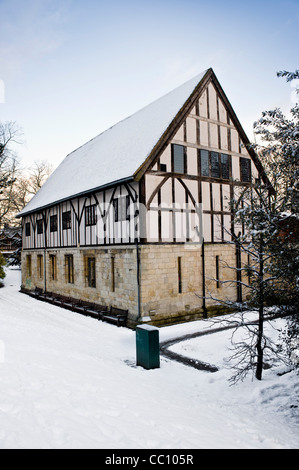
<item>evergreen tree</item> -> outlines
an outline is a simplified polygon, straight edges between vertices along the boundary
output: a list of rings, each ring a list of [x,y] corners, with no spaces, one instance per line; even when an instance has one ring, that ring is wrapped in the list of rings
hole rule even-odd
[[[298,310],[299,300],[299,253],[298,249],[299,231],[299,105],[298,101],[290,111],[290,118],[285,117],[280,109],[264,112],[260,120],[255,123],[255,131],[261,137],[263,145],[258,146],[259,155],[271,179],[276,192],[275,198],[272,204],[275,210],[276,226],[280,228],[277,232],[277,240],[271,247],[273,258],[271,268],[271,272],[278,280],[273,291],[273,302],[279,305],[282,313],[289,314],[288,327],[285,339],[289,352],[290,358],[295,358],[294,365],[299,368],[299,362],[296,352],[299,348],[298,342],[299,326],[299,314]],[[299,69],[294,72],[280,71],[277,75],[286,78],[288,82],[299,78]],[[297,87],[297,97],[299,92]]]
[[[245,188],[239,197],[230,201],[232,213],[234,214],[234,226],[242,226],[242,233],[236,234],[233,229],[230,235],[236,248],[237,258],[236,266],[225,266],[235,273],[228,282],[237,284],[238,301],[225,300],[224,304],[233,309],[253,309],[257,311],[257,321],[253,324],[246,325],[242,313],[239,325],[248,329],[247,341],[233,342],[236,373],[230,379],[234,382],[243,378],[250,370],[254,371],[257,379],[262,380],[262,372],[269,355],[279,354],[279,350],[265,335],[264,330],[265,312],[269,317],[269,310],[264,310],[267,306],[276,305],[275,315],[289,315],[288,326],[285,336],[285,344],[289,352],[290,359],[299,366],[298,354],[299,312],[298,314],[299,296],[298,210],[299,194],[299,105],[297,104],[290,110],[290,117],[286,118],[279,109],[262,113],[262,118],[255,123],[255,129],[265,145],[256,147],[272,186],[268,187],[261,181],[257,181]],[[299,71],[289,73],[284,71],[277,74],[288,79],[299,78]],[[247,299],[246,303],[240,304],[242,290]],[[211,300],[222,301],[210,295]],[[241,263],[246,258],[246,263]]]

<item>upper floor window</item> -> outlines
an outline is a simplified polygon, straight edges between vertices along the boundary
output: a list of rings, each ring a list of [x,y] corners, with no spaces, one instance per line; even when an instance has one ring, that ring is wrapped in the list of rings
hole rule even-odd
[[[181,145],[173,144],[172,145],[172,158],[173,172],[176,173],[180,173],[182,174],[186,173],[186,158],[185,147]]]
[[[94,204],[95,205],[87,206],[85,209],[85,225],[88,226],[96,225],[97,221],[96,205]]]
[[[71,211],[67,211],[62,213],[62,226],[63,230],[70,229],[71,227]]]
[[[57,215],[52,215],[54,216],[50,216],[50,232],[56,232],[57,230]]]
[[[42,234],[43,232],[43,219],[39,219],[38,221],[37,219],[37,234]]]
[[[129,220],[130,218],[129,214],[129,210],[130,200],[129,195],[125,195],[127,196],[122,196],[118,198],[113,200],[114,214],[114,216],[115,222]]]
[[[220,171],[219,154],[216,152],[211,152],[211,176],[214,178],[220,178]]]
[[[30,228],[30,223],[26,223],[25,226],[25,235],[26,237],[30,236],[31,233]]]
[[[230,156],[226,154],[220,154],[217,152],[210,152],[206,150],[200,150],[200,166],[201,170],[200,172],[201,176],[214,178],[221,179],[229,179],[230,175]]]
[[[225,179],[229,179],[229,155],[225,154],[221,154],[221,170],[222,178]]]
[[[251,160],[247,158],[240,157],[240,177],[242,182],[250,182],[251,180]]]
[[[201,172],[201,176],[206,176],[208,177],[210,173],[209,172],[209,152],[206,150],[201,150],[200,153]]]

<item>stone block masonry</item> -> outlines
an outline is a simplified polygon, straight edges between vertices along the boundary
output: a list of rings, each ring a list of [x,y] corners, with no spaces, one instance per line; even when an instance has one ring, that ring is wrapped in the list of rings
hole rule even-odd
[[[110,305],[129,310],[129,324],[138,317],[137,292],[137,259],[135,246],[124,246],[120,247],[84,249],[86,248],[74,248],[54,250],[38,250],[22,251],[22,287],[28,290],[33,290],[37,287],[62,295],[110,306]],[[73,274],[69,277],[69,270],[66,259],[72,255]],[[87,259],[94,259],[94,265],[94,283],[90,278],[93,274],[88,270],[92,269]],[[40,257],[46,258],[46,270],[40,270]],[[31,262],[31,271],[27,270]]]
[[[155,325],[161,325],[201,318],[203,314],[202,304],[203,280],[205,283],[207,308],[211,310],[223,310],[221,303],[208,298],[236,300],[236,282],[226,282],[235,279],[235,271],[229,268],[236,265],[235,247],[229,244],[205,244],[205,281],[202,274],[202,254],[201,245],[175,244],[152,244],[138,245],[139,257],[136,245],[88,248],[83,247],[54,250],[30,250],[22,252],[22,287],[31,291],[38,287],[50,292],[129,310],[128,326],[134,327],[139,323],[148,322]],[[71,264],[67,260],[71,257]]]

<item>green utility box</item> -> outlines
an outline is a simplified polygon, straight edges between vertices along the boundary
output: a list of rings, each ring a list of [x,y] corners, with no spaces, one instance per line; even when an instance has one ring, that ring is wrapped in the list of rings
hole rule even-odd
[[[139,365],[147,369],[152,369],[161,367],[160,366],[159,335],[159,329],[153,326],[149,325],[140,325],[136,327],[136,346],[137,366]]]

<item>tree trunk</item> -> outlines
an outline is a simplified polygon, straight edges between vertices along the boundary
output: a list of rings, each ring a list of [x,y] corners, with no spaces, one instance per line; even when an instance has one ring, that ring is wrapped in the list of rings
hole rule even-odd
[[[258,380],[262,380],[263,360],[263,347],[262,343],[263,335],[264,311],[264,261],[263,254],[264,250],[263,235],[261,235],[260,247],[259,260],[259,280],[258,284],[259,292],[258,290],[259,302],[259,313],[258,330],[256,347],[257,351],[257,356],[256,377]]]

